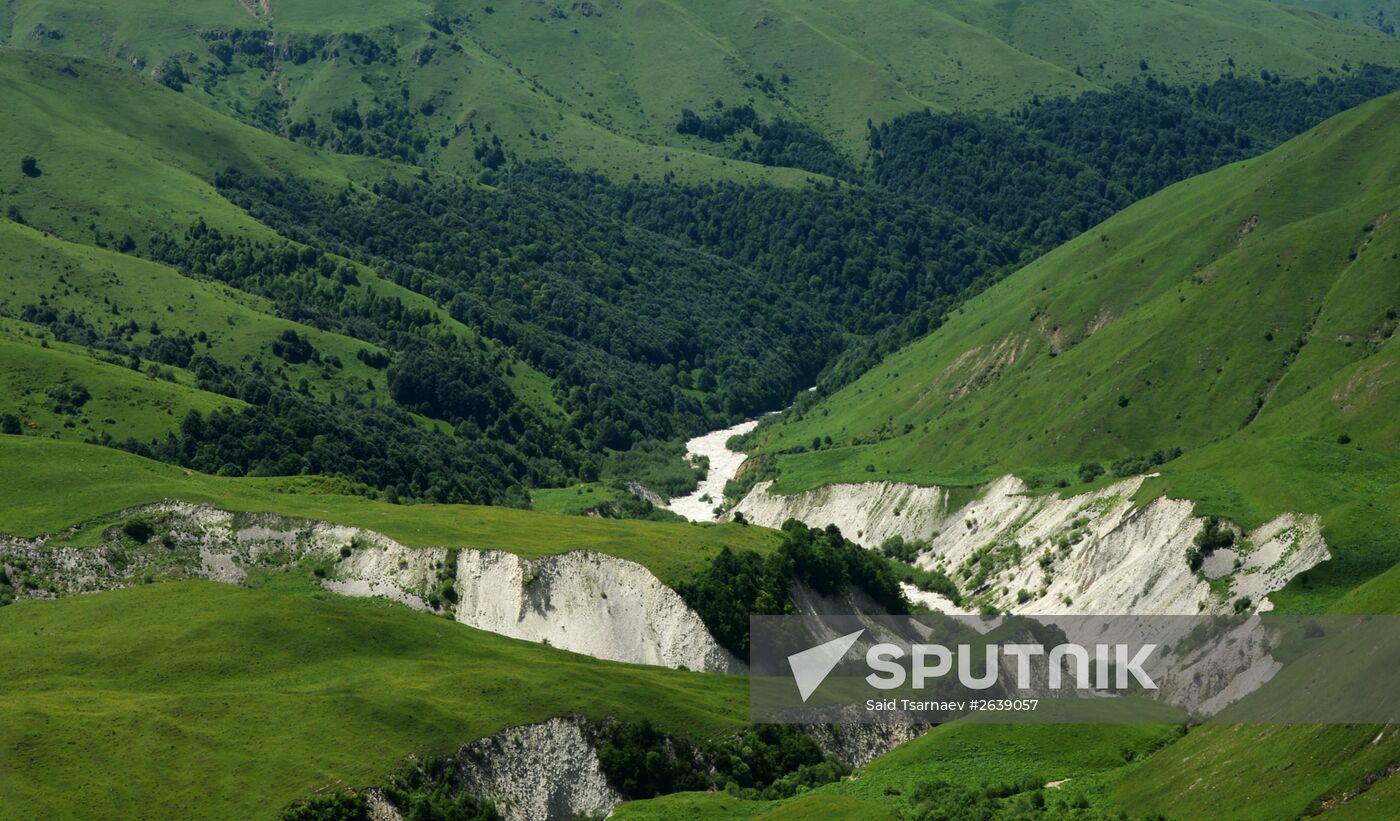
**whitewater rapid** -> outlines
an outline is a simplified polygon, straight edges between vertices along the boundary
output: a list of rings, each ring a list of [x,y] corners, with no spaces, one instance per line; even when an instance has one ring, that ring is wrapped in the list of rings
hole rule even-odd
[[[686,496],[672,499],[666,508],[692,521],[701,522],[714,522],[717,518],[713,509],[723,502],[723,493],[726,483],[735,477],[747,454],[727,448],[727,442],[731,437],[749,432],[758,425],[758,420],[750,420],[729,428],[704,434],[688,441],[686,447],[686,458],[693,461],[701,456],[709,459],[709,470],[694,492]]]

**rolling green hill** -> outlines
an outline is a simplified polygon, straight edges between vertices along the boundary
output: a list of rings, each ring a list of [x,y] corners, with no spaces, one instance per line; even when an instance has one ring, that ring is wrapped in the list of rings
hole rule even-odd
[[[725,795],[682,794],[620,805],[617,819],[662,819],[671,817],[788,819],[811,818],[958,818],[969,812],[985,818],[1114,818],[1120,809],[1108,788],[1130,762],[1167,745],[1179,735],[1175,728],[1155,726],[993,726],[959,722],[941,726],[870,763],[849,780],[817,788],[804,796],[781,802],[741,801]]]
[[[1100,0],[1008,4],[900,0],[871,15],[838,2],[710,2],[683,5],[652,0],[605,3],[399,2],[351,5],[291,2],[239,5],[233,3],[125,4],[120,13],[89,2],[28,0],[11,5],[0,25],[11,46],[106,59],[164,79],[191,97],[274,131],[325,144],[454,167],[477,166],[477,148],[496,138],[520,157],[558,157],[578,167],[657,178],[758,180],[794,185],[811,174],[763,167],[674,128],[685,108],[702,112],[716,103],[750,104],[761,120],[799,125],[798,139],[823,140],[856,162],[864,161],[866,125],[917,110],[1012,109],[1033,98],[1100,90],[1150,71],[1167,81],[1205,82],[1232,68],[1253,77],[1263,69],[1298,78],[1339,72],[1345,63],[1400,65],[1400,45],[1393,38],[1264,0],[1119,4]],[[361,113],[381,112],[386,122],[345,128],[343,113],[354,101]]]
[[[743,728],[745,683],[739,678],[608,663],[486,633],[379,601],[251,590],[191,581],[156,585],[53,602],[30,601],[0,608],[0,706],[7,718],[0,728],[0,817],[88,818],[99,804],[104,817],[272,818],[289,803],[319,790],[380,784],[409,754],[444,755],[475,738],[561,714],[652,722],[658,728],[696,741],[728,734]]]
[[[1311,10],[1338,19],[1355,22],[1374,27],[1392,36],[1397,35],[1397,20],[1400,20],[1400,4],[1392,0],[1277,0],[1283,3]]]
[[[1149,490],[1198,499],[1207,508],[1255,524],[1284,509],[1322,512],[1343,555],[1332,567],[1355,584],[1400,560],[1400,544],[1389,534],[1400,440],[1393,413],[1396,315],[1400,298],[1394,273],[1400,253],[1400,228],[1390,214],[1400,202],[1400,169],[1393,146],[1400,100],[1391,95],[1346,113],[1262,157],[1184,182],[1139,203],[969,300],[924,339],[893,355],[854,383],[758,431],[759,453],[778,455],[779,491],[872,478],[969,485],[1012,471],[1035,482],[1076,481],[1076,465],[1148,458],[1155,452],[1183,448],[1186,456],[1163,467],[1164,478]]]

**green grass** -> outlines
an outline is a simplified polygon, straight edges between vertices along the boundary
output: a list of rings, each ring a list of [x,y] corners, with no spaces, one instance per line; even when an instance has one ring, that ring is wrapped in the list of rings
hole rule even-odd
[[[743,679],[603,662],[489,634],[379,601],[263,592],[202,582],[164,584],[50,602],[28,601],[0,609],[0,686],[0,818],[84,818],[100,805],[102,817],[272,818],[286,804],[321,788],[378,784],[407,754],[447,754],[466,741],[512,726],[565,714],[650,720],[666,731],[697,739],[722,735],[743,726],[746,688]]]
[[[549,488],[535,489],[531,491],[532,509],[539,512],[570,515],[582,515],[599,507],[621,499],[629,494],[605,484],[595,482],[580,484],[563,488]]]
[[[119,441],[131,437],[146,441],[175,429],[189,409],[206,413],[218,407],[241,407],[241,401],[204,392],[192,387],[193,378],[184,372],[175,373],[176,381],[170,382],[96,359],[84,349],[62,343],[42,347],[35,339],[15,332],[23,325],[0,319],[0,412],[18,415],[27,433],[81,440],[108,434]],[[93,397],[74,414],[58,413],[48,391],[67,380],[86,387]]]
[[[1107,789],[1113,775],[1176,738],[1178,730],[1164,726],[1003,725],[957,722],[936,728],[878,758],[843,781],[819,787],[802,796],[779,802],[746,802],[724,795],[678,795],[620,806],[617,818],[659,818],[689,812],[696,818],[753,817],[766,819],[839,818],[905,818],[914,808],[911,796],[919,786],[938,780],[978,788],[1029,781],[1041,784],[1069,779],[1059,790],[1046,790],[1047,809],[1064,811],[1082,795],[1092,806],[1117,809]]]
[[[862,769],[857,778],[820,788],[817,792],[847,796],[897,809],[909,809],[908,797],[919,784],[939,779],[971,786],[993,785],[1031,779],[1044,783],[1072,779],[1056,796],[1067,800],[1080,793],[1095,794],[1101,791],[1101,776],[1127,764],[1127,754],[1137,758],[1174,737],[1176,729],[1162,726],[996,725],[958,722],[936,728],[920,738],[901,746]]]
[[[1393,731],[1383,732],[1381,727],[1329,726],[1206,725],[1202,726],[1126,773],[1112,787],[1112,795],[1123,806],[1145,813],[1157,812],[1180,818],[1267,819],[1299,817],[1323,798],[1359,787],[1367,776],[1400,759],[1400,740]],[[1350,811],[1355,818],[1393,818],[1393,809],[1375,803],[1365,812],[1367,802]],[[1382,795],[1394,787],[1383,782]]]
[[[267,26],[274,37],[362,33],[397,48],[397,60],[282,62],[275,73],[280,95],[262,71],[242,70],[206,91],[193,82],[183,95],[222,112],[250,111],[258,99],[282,99],[289,119],[321,118],[355,98],[363,104],[406,90],[413,111],[432,103],[432,114],[418,114],[418,128],[429,140],[425,162],[452,168],[474,168],[473,145],[493,134],[521,157],[553,157],[622,177],[757,181],[796,186],[813,175],[724,159],[713,145],[674,131],[681,109],[750,102],[762,116],[807,123],[859,163],[866,156],[866,124],[924,109],[1009,110],[1040,96],[1081,93],[1138,78],[1144,60],[1155,77],[1171,82],[1210,81],[1230,69],[1255,77],[1262,68],[1294,78],[1335,73],[1346,62],[1400,65],[1400,41],[1376,31],[1262,0],[1155,0],[1127,5],[1100,0],[1072,0],[1052,5],[892,0],[874,14],[835,0],[776,0],[760,8],[729,0],[682,4],[661,0],[592,5],[596,15],[560,4],[561,18],[534,4],[497,4],[490,15],[476,2],[298,3],[267,16],[245,13],[235,4],[204,0],[172,6],[143,0],[114,9],[90,0],[28,0],[12,6],[0,34],[11,46],[108,60],[127,66],[138,57],[149,70],[170,55],[193,58],[185,70],[193,76],[215,62],[193,32]],[[435,32],[428,23],[435,11],[452,20],[450,32]],[[29,36],[38,23],[64,32],[60,40]]]
[[[817,793],[796,797],[756,817],[766,821],[819,821],[843,819],[849,821],[894,821],[900,817],[888,809],[872,802],[864,801],[845,795],[831,795]]]
[[[29,228],[0,217],[0,314],[16,316],[22,307],[42,300],[63,311],[72,310],[102,329],[134,317],[144,329],[153,317],[167,330],[205,331],[212,339],[209,351],[225,362],[260,362],[273,372],[283,371],[292,385],[307,377],[316,396],[354,391],[365,397],[367,379],[381,400],[388,401],[383,375],[355,359],[356,352],[372,345],[276,317],[276,305],[218,283],[185,277],[170,267],[95,247],[99,236],[133,236],[139,251],[153,234],[179,234],[199,220],[222,231],[273,244],[283,240],[221,196],[213,186],[213,176],[229,167],[273,177],[293,176],[335,190],[392,177],[407,178],[413,170],[387,162],[315,151],[237,122],[159,85],[98,62],[62,59],[48,54],[0,49],[0,75],[7,87],[8,116],[0,121],[0,156],[35,155],[43,175],[24,177],[17,161],[0,164],[0,185],[6,207],[18,208]],[[435,317],[442,332],[475,344],[481,334],[451,317],[445,307],[357,264],[358,283],[345,288],[347,298],[390,298]],[[501,374],[514,391],[548,418],[560,414],[548,376],[514,358]],[[287,365],[269,354],[269,343],[284,329],[298,330],[325,354],[339,356],[345,367],[333,371],[310,364]],[[150,340],[143,331],[135,341]],[[488,350],[499,346],[486,338]]]
[[[219,283],[182,276],[173,268],[126,255],[69,242],[11,222],[0,221],[0,315],[18,317],[26,306],[45,304],[62,314],[75,313],[104,333],[132,319],[141,327],[129,341],[147,345],[153,340],[152,323],[164,334],[206,335],[207,342],[198,344],[194,353],[210,355],[224,363],[259,364],[269,373],[283,376],[292,386],[307,378],[313,394],[325,398],[330,392],[376,395],[381,402],[391,402],[383,374],[359,361],[356,352],[377,347],[343,336],[279,318],[270,302]],[[341,369],[312,363],[290,364],[272,354],[271,343],[286,329],[302,334],[325,357],[339,357]],[[46,329],[20,322],[6,322],[6,327],[28,332],[31,336],[15,338],[17,346],[36,347],[39,335],[52,337]],[[174,409],[175,425],[189,408],[204,410],[212,404],[232,404],[232,399],[207,397]],[[56,364],[45,358],[30,363],[37,380],[47,379],[41,372]],[[95,397],[106,400],[91,384]],[[11,401],[8,391],[0,402]]]
[[[1400,19],[1400,3],[1395,0],[1276,0],[1277,2],[1310,10],[1326,16],[1368,25],[1376,25],[1383,19],[1394,27]],[[1392,35],[1398,30],[1392,29]]]
[[[1284,594],[1297,609],[1319,609],[1348,588],[1400,560],[1400,539],[1395,532],[1400,444],[1397,314],[1400,309],[1400,223],[1390,215],[1400,196],[1400,173],[1392,138],[1400,123],[1400,99],[1392,95],[1337,117],[1264,156],[1191,179],[1140,202],[970,299],[940,327],[823,401],[759,429],[758,452],[779,454],[777,491],[789,492],[831,482],[882,479],[966,486],[1012,472],[1044,485],[1059,477],[1077,483],[1075,467],[1181,446],[1187,457],[1168,464],[1151,491],[1199,500],[1203,509],[1253,525],[1286,511],[1323,514],[1329,540],[1341,557],[1325,571],[1321,591]],[[818,436],[831,436],[836,447],[802,453]]]
[[[683,792],[647,800],[628,802],[619,805],[611,817],[620,821],[644,821],[682,818],[706,821],[713,819],[735,819],[759,817],[765,810],[778,806],[781,802],[741,800],[723,792],[704,793],[700,792]]]
[[[211,504],[230,511],[271,513],[356,526],[379,532],[413,548],[445,546],[505,550],[531,559],[578,550],[594,550],[645,565],[665,583],[675,586],[701,570],[722,547],[767,551],[777,547],[777,532],[757,527],[610,520],[470,505],[397,505],[334,493],[334,485],[312,477],[255,479],[207,476],[112,449],[31,437],[0,436],[0,474],[9,477],[0,514],[0,532],[23,536],[51,533],[75,524],[95,522],[70,541],[93,545],[111,514],[131,506],[172,499]]]

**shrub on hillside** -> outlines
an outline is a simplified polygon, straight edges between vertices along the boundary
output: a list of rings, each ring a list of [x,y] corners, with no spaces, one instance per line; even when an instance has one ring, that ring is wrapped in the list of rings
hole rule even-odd
[[[143,544],[148,543],[156,531],[155,525],[147,518],[138,516],[128,520],[123,524],[122,529],[124,533],[138,543]]]
[[[74,414],[91,399],[91,394],[84,384],[70,380],[65,380],[51,387],[46,391],[54,404],[53,409],[55,413],[66,414]]]
[[[364,795],[348,792],[338,792],[314,796],[301,800],[286,808],[280,814],[281,821],[369,821],[370,817],[367,799]]]
[[[1219,549],[1231,547],[1235,540],[1235,533],[1229,527],[1222,527],[1219,518],[1213,516],[1207,518],[1202,530],[1196,536],[1191,547],[1187,549],[1186,556],[1187,561],[1192,571],[1198,571],[1203,564],[1205,559]]]

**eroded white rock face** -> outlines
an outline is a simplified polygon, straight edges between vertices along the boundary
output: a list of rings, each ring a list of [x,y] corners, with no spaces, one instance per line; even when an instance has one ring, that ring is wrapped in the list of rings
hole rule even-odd
[[[463,746],[457,756],[467,791],[490,798],[509,821],[533,821],[537,819],[567,819],[607,815],[623,799],[606,781],[584,722],[573,717],[559,717],[537,724],[511,728]]]
[[[814,527],[835,523],[848,538],[873,547],[892,535],[932,541],[918,564],[945,571],[965,593],[1007,612],[1033,614],[1102,614],[1181,615],[1230,612],[1238,599],[1248,597],[1252,608],[1262,612],[1273,608],[1267,597],[1297,575],[1330,557],[1317,515],[1284,514],[1237,540],[1237,548],[1210,556],[1201,576],[1192,571],[1184,557],[1204,524],[1189,501],[1158,498],[1139,508],[1133,500],[1145,477],[1130,478],[1101,489],[1061,499],[1056,494],[1031,494],[1022,481],[1010,475],[990,483],[975,501],[949,512],[945,490],[887,482],[831,486],[788,496],[772,495],[770,482],[757,485],[737,507],[752,522],[775,527],[792,517]],[[952,605],[939,597],[927,603],[944,612],[953,612]]]
[[[737,511],[750,523],[777,529],[788,519],[798,519],[813,528],[836,524],[847,538],[866,547],[877,547],[889,537],[898,535],[907,540],[927,540],[937,531],[946,514],[948,492],[941,487],[924,487],[892,482],[877,482],[831,485],[791,495],[779,495],[770,492],[772,481],[759,482],[728,514],[731,519]]]
[[[580,551],[528,560],[508,552],[492,550],[411,549],[380,537],[377,543],[353,550],[349,556],[340,558],[325,586],[348,595],[385,596],[425,610],[432,593],[449,581],[457,601],[443,603],[457,622],[504,635],[541,643],[603,659],[712,672],[741,672],[745,666],[714,640],[697,614],[679,596],[640,564],[599,553]],[[342,533],[328,539],[331,544],[345,544]]]
[[[581,551],[528,560],[502,550],[414,550],[386,540],[341,557],[325,587],[345,594],[385,596],[425,610],[427,597],[449,580],[457,601],[444,603],[456,621],[481,629],[605,659],[703,671],[740,672],[745,667],[714,640],[701,620],[677,594],[639,564],[603,554]]]
[[[742,672],[746,666],[715,641],[697,614],[674,592],[642,565],[600,553],[579,551],[529,560],[504,551],[436,548],[409,548],[375,532],[349,527],[263,515],[241,516],[203,506],[172,502],[143,508],[144,512],[165,514],[171,545],[152,545],[130,554],[122,568],[111,565],[106,551],[83,548],[47,548],[41,539],[22,547],[24,553],[43,560],[61,595],[126,586],[155,562],[167,573],[176,566],[189,576],[236,584],[244,582],[250,568],[287,566],[308,557],[328,561],[330,569],[322,583],[326,589],[345,595],[389,598],[416,609],[430,611],[434,600],[459,622],[481,629],[610,660],[713,672]],[[442,595],[449,584],[456,601]],[[183,565],[171,563],[171,558],[187,557]]]
[[[518,638],[542,642],[599,658],[705,671],[741,672],[745,666],[713,639],[702,621],[681,597],[639,564],[594,552],[578,551],[529,561],[502,551],[461,551],[456,576],[460,599],[454,612],[457,621]]]

